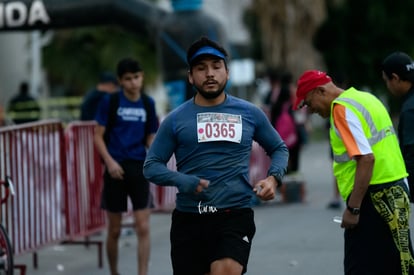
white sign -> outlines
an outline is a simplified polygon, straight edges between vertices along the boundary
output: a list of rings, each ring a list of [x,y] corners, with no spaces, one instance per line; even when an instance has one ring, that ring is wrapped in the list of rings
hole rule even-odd
[[[50,22],[50,18],[48,14],[44,5],[43,1],[39,0],[35,0],[30,4],[26,5],[24,2],[18,1],[11,2],[7,3],[0,3],[0,28],[5,27],[21,27],[25,25],[32,26],[38,23],[48,24]]]
[[[230,75],[231,83],[234,85],[247,85],[253,83],[255,80],[255,70],[254,61],[251,59],[239,59],[235,60],[230,61]]]

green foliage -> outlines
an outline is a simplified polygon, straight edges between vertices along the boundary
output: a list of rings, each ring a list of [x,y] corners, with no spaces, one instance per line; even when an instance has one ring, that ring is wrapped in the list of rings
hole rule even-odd
[[[329,72],[334,76],[339,75],[345,79],[349,85],[361,88],[367,87],[377,94],[387,92],[381,76],[381,63],[386,56],[396,50],[404,51],[413,56],[414,51],[414,21],[411,17],[414,6],[414,1],[386,0],[381,1],[373,0],[345,0],[342,5],[334,6],[331,1],[327,1],[328,17],[314,37],[314,46],[322,53]]]
[[[157,76],[157,67],[155,46],[148,37],[127,31],[117,26],[96,26],[94,27],[85,27],[55,31],[53,39],[51,43],[43,49],[43,61],[52,89],[52,93],[58,93],[61,95],[82,95],[89,89],[96,84],[99,72],[104,71],[111,71],[115,73],[117,63],[119,59],[126,57],[132,57],[138,59],[145,72],[145,79],[146,83],[154,83]],[[57,87],[62,87],[59,92]]]

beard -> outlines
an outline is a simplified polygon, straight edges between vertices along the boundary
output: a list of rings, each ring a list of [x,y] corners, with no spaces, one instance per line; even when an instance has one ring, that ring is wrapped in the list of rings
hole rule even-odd
[[[225,85],[220,85],[218,89],[214,91],[207,91],[202,88],[204,86],[194,85],[194,86],[196,90],[203,98],[208,99],[214,99],[218,97],[223,93],[227,82],[223,84]]]

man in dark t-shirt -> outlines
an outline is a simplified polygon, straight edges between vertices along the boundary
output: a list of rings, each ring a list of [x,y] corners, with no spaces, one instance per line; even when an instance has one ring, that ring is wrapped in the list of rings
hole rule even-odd
[[[398,128],[398,137],[401,150],[403,156],[407,171],[409,174],[408,179],[411,197],[410,200],[414,204],[414,120],[414,62],[410,56],[402,52],[394,52],[385,59],[382,65],[382,76],[390,93],[402,99],[402,104],[399,117]]]
[[[118,84],[117,78],[113,73],[109,72],[104,72],[99,75],[99,79],[98,83],[95,88],[89,91],[85,96],[81,106],[81,115],[80,119],[84,121],[94,120],[97,110],[99,103],[105,94],[109,93],[113,93],[119,89]]]
[[[11,99],[8,108],[8,112],[10,116],[14,123],[18,124],[36,121],[40,119],[41,111],[40,107],[38,103],[35,98],[30,95],[29,90],[29,84],[26,82],[22,82],[19,87],[19,93]]]

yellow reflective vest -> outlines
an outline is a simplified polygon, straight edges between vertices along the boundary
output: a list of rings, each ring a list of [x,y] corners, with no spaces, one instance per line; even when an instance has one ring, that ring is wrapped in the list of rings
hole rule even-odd
[[[375,160],[370,185],[381,184],[398,180],[408,176],[393,125],[388,112],[380,100],[370,93],[359,91],[354,88],[349,88],[333,101],[331,107],[330,126],[330,140],[333,152],[333,171],[336,178],[339,190],[341,195],[345,201],[353,189],[355,177],[356,165],[356,161],[349,157],[343,142],[339,135],[338,131],[335,127],[333,120],[333,108],[334,104],[341,104],[354,113],[360,121],[366,138],[367,138],[372,149]]]

